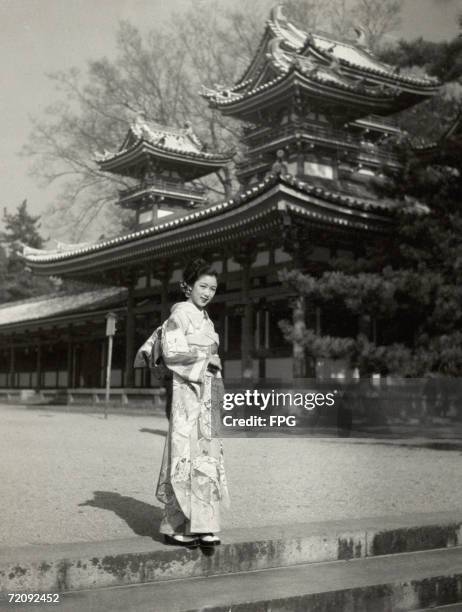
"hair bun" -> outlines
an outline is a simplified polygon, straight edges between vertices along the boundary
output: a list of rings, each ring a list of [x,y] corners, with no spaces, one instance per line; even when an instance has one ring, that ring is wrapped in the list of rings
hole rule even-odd
[[[183,272],[183,280],[188,286],[193,286],[196,281],[201,275],[206,274],[211,274],[217,276],[216,272],[210,269],[210,264],[202,258],[197,258],[190,261]]]

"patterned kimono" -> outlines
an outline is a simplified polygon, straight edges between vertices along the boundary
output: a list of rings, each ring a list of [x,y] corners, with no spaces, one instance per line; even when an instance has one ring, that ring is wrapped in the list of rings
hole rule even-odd
[[[173,373],[173,392],[171,417],[156,494],[157,499],[165,504],[164,515],[159,531],[164,534],[181,533],[213,533],[220,530],[220,503],[229,504],[221,440],[212,437],[211,426],[211,410],[219,408],[212,406],[212,378],[221,374],[212,374],[206,369],[211,355],[217,352],[219,339],[206,312],[189,302],[182,302],[172,306],[170,318],[164,323],[162,333],[162,351],[165,364]]]

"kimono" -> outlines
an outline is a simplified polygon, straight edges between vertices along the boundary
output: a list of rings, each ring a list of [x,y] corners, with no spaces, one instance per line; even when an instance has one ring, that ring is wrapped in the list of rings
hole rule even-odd
[[[176,533],[214,533],[220,530],[220,504],[228,505],[229,501],[223,458],[222,441],[212,436],[211,411],[219,406],[212,406],[214,377],[221,377],[219,372],[213,374],[207,367],[211,355],[217,352],[219,339],[205,310],[201,310],[192,303],[186,301],[173,305],[169,319],[164,324],[162,330],[162,355],[166,366],[173,372],[172,409],[156,493],[157,499],[164,503],[164,516],[160,526],[160,532],[169,535]]]

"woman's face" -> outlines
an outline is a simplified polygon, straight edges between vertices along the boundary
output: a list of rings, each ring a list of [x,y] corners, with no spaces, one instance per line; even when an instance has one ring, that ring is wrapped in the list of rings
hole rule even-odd
[[[215,295],[217,288],[217,280],[215,276],[206,274],[199,277],[192,287],[192,290],[188,300],[200,309],[204,309],[208,305]]]

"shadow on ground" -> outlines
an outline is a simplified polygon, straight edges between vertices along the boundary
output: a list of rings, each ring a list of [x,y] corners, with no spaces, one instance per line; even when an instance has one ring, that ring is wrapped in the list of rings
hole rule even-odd
[[[114,512],[117,516],[124,520],[133,532],[138,535],[150,537],[157,541],[163,541],[163,537],[159,533],[159,529],[162,513],[161,509],[131,497],[121,495],[118,493],[107,491],[94,491],[94,498],[78,505],[81,506],[88,506],[110,511]]]
[[[142,427],[139,431],[142,433],[150,433],[152,434],[161,436],[166,437],[167,433],[167,431],[159,429],[143,428]]]

